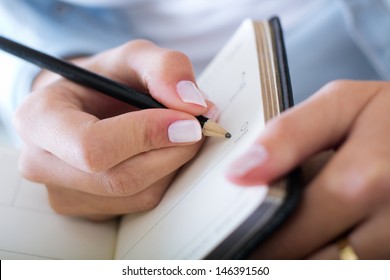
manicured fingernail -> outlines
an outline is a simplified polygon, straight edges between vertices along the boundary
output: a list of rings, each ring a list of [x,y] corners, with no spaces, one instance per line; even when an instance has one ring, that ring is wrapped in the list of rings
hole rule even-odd
[[[208,107],[202,93],[200,91],[193,82],[189,81],[181,81],[177,83],[176,89],[179,96],[183,102],[188,103],[196,104],[204,107]]]
[[[254,169],[258,167],[264,163],[268,157],[268,152],[263,146],[257,145],[252,146],[246,151],[237,158],[228,168],[227,172],[230,176],[237,177],[241,177],[245,175]]]
[[[212,106],[204,115],[203,113],[203,116],[208,118],[214,121],[217,121],[220,115],[220,111],[219,110],[216,106]]]
[[[178,143],[193,142],[199,141],[202,137],[202,130],[199,121],[193,120],[178,120],[180,121],[173,122],[168,128],[168,136],[170,141],[174,143]]]

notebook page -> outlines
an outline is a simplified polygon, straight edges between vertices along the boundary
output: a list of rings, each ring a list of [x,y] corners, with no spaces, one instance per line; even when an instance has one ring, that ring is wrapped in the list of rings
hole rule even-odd
[[[117,223],[113,222],[97,224],[81,219],[70,218],[58,215],[52,211],[48,203],[46,191],[44,186],[23,179],[20,175],[17,168],[18,160],[18,152],[10,148],[0,146],[0,245],[0,259],[109,259],[113,258],[116,238],[116,229]]]
[[[187,165],[177,177],[159,205],[151,211],[125,216],[122,221],[119,232],[117,253],[116,258],[125,259],[195,259],[202,258],[222,240],[254,210],[264,199],[268,188],[263,186],[253,187],[242,187],[236,186],[227,181],[224,175],[227,165],[253,141],[264,125],[256,45],[253,30],[252,23],[248,20],[241,27],[224,49],[220,52],[216,59],[205,71],[199,82],[199,86],[218,107],[222,112],[219,123],[233,135],[230,140],[211,138],[207,139],[201,151],[191,164]]]

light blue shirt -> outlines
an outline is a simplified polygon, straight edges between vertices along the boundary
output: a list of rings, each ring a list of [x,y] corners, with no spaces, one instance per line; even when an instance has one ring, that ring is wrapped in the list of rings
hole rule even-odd
[[[286,41],[291,78],[296,102],[302,101],[326,83],[336,79],[381,80],[390,80],[390,32],[390,0],[340,0],[338,1],[328,1],[329,5],[317,13],[310,16],[306,25],[299,27],[286,35]]]

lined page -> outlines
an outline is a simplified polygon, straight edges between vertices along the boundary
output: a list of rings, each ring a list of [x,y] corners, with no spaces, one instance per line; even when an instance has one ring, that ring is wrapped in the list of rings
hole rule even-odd
[[[0,227],[0,259],[113,259],[116,239],[116,222],[103,223],[99,224],[90,222],[83,219],[70,218],[58,215],[52,211],[48,203],[46,191],[44,186],[23,179],[20,175],[17,168],[18,160],[18,152],[11,148],[0,146]]]
[[[247,20],[205,71],[199,81],[199,86],[213,102],[217,105],[221,112],[219,123],[233,135],[229,140],[212,138],[208,138],[198,156],[181,171],[159,205],[151,211],[127,216],[123,218],[120,228],[116,258],[125,259],[197,259],[205,257],[217,244],[223,240],[252,213],[264,199],[267,193],[268,188],[263,186],[253,187],[239,187],[228,182],[224,175],[227,165],[246,147],[253,142],[264,124],[256,45],[252,23]]]

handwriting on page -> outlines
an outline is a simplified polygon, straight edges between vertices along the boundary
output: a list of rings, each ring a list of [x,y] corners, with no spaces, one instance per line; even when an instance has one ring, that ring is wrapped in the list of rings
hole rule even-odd
[[[249,129],[249,122],[244,122],[244,123],[241,128],[240,130],[240,134],[234,141],[235,144],[243,138],[241,137],[243,137],[248,133]]]

